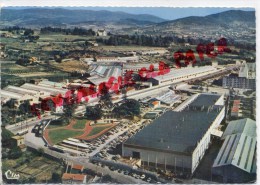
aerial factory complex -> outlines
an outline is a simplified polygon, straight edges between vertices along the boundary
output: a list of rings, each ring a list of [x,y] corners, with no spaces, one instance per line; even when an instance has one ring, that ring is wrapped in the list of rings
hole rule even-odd
[[[195,16],[172,20],[153,15],[103,10],[40,8],[29,8],[14,9],[6,7],[1,10],[0,30],[1,40],[1,99],[2,177],[3,183],[29,184],[46,183],[81,184],[100,183],[145,184],[169,183],[173,184],[252,183],[256,182],[256,150],[257,146],[256,129],[256,79],[255,12],[241,9],[221,11],[213,15],[209,7],[207,15],[199,17]],[[225,23],[228,16],[229,22]]]

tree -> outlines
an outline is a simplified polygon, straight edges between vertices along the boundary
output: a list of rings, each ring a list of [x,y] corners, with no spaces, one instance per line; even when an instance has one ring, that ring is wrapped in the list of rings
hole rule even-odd
[[[103,106],[110,107],[112,105],[113,105],[112,99],[110,94],[109,92],[109,88],[107,87],[105,82],[104,82],[100,84],[99,87],[99,91],[101,95],[100,98],[99,103],[103,105]]]
[[[111,182],[112,178],[110,175],[104,175],[102,178],[103,182]]]
[[[140,103],[137,101],[133,99],[127,99],[124,103],[117,107],[113,109],[113,113],[117,114],[122,117],[131,117],[136,116],[140,114]]]
[[[60,174],[59,174],[55,172],[51,174],[53,175],[52,176],[51,181],[54,183],[61,183],[61,178]]]
[[[9,147],[7,146],[11,147],[11,139],[14,135],[13,133],[6,129],[7,128],[2,127],[1,137],[2,139],[2,146],[5,147]]]
[[[27,36],[35,34],[34,33],[34,31],[30,29],[26,29],[24,32],[24,36]]]
[[[9,153],[9,158],[12,159],[16,159],[22,156],[22,152],[20,148],[17,146],[13,147],[12,147]]]
[[[29,100],[25,100],[27,101],[24,101],[24,103],[20,104],[19,109],[22,114],[26,114],[30,113],[31,107]]]
[[[77,105],[75,104],[66,104],[68,105],[64,105],[63,108],[63,114],[64,112],[62,119],[65,119],[68,123],[69,121],[72,117],[74,112]]]
[[[10,108],[13,109],[14,109],[16,104],[16,100],[14,99],[9,99],[11,100],[7,101],[6,105]]]
[[[44,149],[43,148],[39,148],[37,151],[39,156],[42,156],[44,153]]]
[[[102,114],[102,109],[100,107],[96,106],[92,107],[88,106],[86,107],[86,111],[85,115],[88,119],[95,120],[96,120],[101,118],[103,113]]]

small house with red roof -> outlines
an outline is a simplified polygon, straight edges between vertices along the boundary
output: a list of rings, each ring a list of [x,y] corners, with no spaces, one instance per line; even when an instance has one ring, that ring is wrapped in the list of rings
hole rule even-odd
[[[84,166],[77,164],[73,164],[71,168],[72,172],[75,173],[82,173],[84,169]]]
[[[87,176],[82,174],[76,174],[64,173],[62,177],[62,183],[65,184],[85,184],[86,182]]]

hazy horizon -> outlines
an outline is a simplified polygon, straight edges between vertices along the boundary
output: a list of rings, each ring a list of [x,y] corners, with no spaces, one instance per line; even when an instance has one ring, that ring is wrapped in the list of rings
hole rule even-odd
[[[75,10],[88,10],[99,11],[104,10],[114,12],[123,12],[131,14],[147,14],[159,17],[168,20],[173,20],[186,17],[193,16],[206,16],[212,14],[218,13],[231,10],[253,11],[255,11],[255,9],[251,8],[179,8],[157,7],[64,7],[60,6],[54,7],[29,7],[31,6],[25,7],[10,7],[6,6],[8,7],[2,7],[5,9],[28,9],[32,8],[51,9],[60,8],[64,9]]]

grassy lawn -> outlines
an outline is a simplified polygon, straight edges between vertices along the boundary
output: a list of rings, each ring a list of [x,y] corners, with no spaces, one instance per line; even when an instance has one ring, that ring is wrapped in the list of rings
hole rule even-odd
[[[102,126],[104,127],[94,127],[90,132],[88,135],[88,136],[92,136],[97,134],[110,127],[106,126]]]
[[[86,124],[88,120],[87,119],[83,119],[81,120],[76,120],[76,122],[73,126],[74,129],[84,129]]]
[[[77,131],[62,129],[58,129],[60,130],[50,130],[49,133],[49,137],[53,144],[56,144],[60,142],[65,139],[69,138],[70,137],[74,137],[80,135],[84,133],[83,131]]]
[[[49,124],[47,128],[47,129],[51,129],[61,127],[64,125],[53,125]]]

